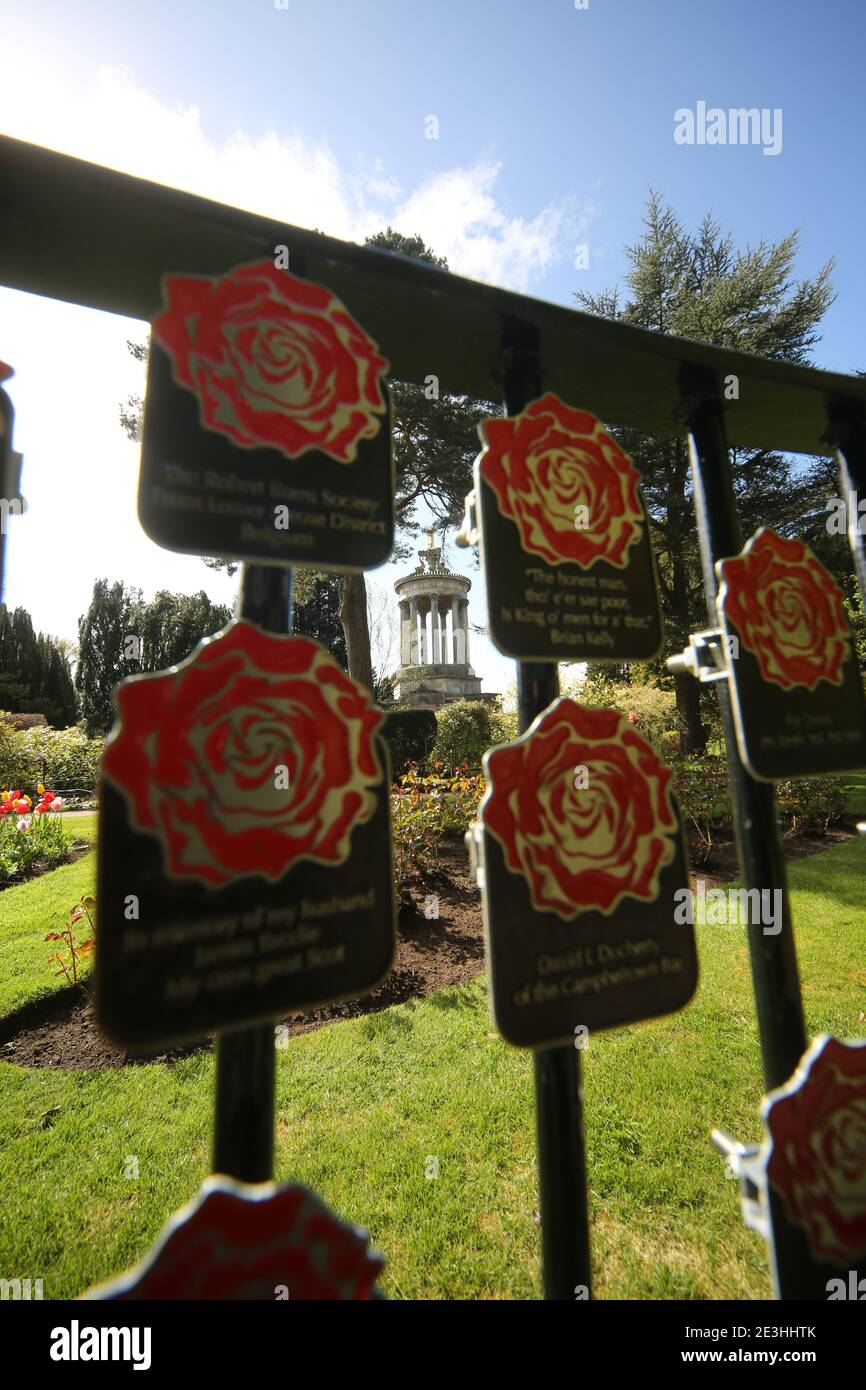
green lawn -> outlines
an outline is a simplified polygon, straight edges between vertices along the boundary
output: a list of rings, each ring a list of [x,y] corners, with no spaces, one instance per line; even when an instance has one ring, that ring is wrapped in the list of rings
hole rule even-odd
[[[469,985],[294,1039],[278,1058],[277,1173],[313,1185],[339,1212],[367,1226],[388,1261],[383,1287],[392,1298],[530,1298],[539,1296],[531,1060],[504,1044],[492,1030],[481,980]],[[760,1070],[747,952],[741,928],[702,925],[699,930],[702,979],[695,1002],[679,1015],[592,1038],[584,1061],[596,1293],[607,1298],[762,1298],[771,1294],[764,1246],[742,1223],[737,1192],[708,1138],[713,1125],[724,1125],[745,1141],[759,1139]],[[0,1205],[0,1265],[22,1277],[43,1278],[46,1297],[67,1297],[141,1257],[169,1212],[189,1198],[208,1169],[213,1060],[198,1056],[176,1064],[82,1073],[33,1071],[0,1063],[0,1181],[8,1199]],[[854,840],[789,867],[809,1031],[860,1036],[866,1000],[866,914],[862,913],[866,845]],[[439,1179],[424,1178],[428,1155],[439,1159]],[[138,1159],[138,1179],[123,1174],[131,1156]]]
[[[44,936],[56,927],[67,911],[82,895],[95,892],[96,854],[92,852],[72,863],[0,892],[0,1018],[30,1002],[51,993],[66,981],[56,975],[57,965],[48,965],[48,957],[56,947],[45,943]],[[95,845],[97,836],[97,814],[68,818],[65,824],[75,839],[86,840]],[[83,962],[83,973],[89,973],[90,961]]]
[[[95,892],[96,853],[90,852],[78,860],[16,886],[0,891],[0,1018],[30,1002],[53,992],[67,981],[55,974],[58,967],[48,963],[49,956],[57,947],[44,941],[47,932],[57,929],[69,908],[83,895]],[[85,972],[90,970],[90,960],[83,962]]]
[[[97,838],[98,812],[89,812],[79,815],[65,817],[65,824],[75,838],[87,840],[95,845]]]
[[[855,815],[866,815],[866,771],[844,774],[844,780],[848,813]]]

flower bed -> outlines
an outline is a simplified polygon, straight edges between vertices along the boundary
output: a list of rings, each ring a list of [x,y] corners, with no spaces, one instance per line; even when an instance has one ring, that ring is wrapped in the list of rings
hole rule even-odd
[[[37,788],[37,801],[20,790],[6,790],[0,793],[0,888],[19,881],[35,869],[54,867],[68,858],[73,837],[63,824],[62,813],[64,799],[49,791],[40,783]]]

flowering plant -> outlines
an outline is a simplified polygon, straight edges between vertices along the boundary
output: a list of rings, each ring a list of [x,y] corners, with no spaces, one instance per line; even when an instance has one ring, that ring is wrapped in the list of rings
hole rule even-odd
[[[62,861],[68,856],[71,839],[62,822],[61,810],[65,800],[39,783],[37,789],[37,800],[22,792],[20,788],[0,791],[0,888],[36,865],[47,867]]]

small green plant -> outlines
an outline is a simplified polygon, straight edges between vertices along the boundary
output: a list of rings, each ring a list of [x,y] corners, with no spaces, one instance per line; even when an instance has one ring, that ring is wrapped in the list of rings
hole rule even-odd
[[[790,834],[809,832],[824,836],[832,823],[840,820],[846,810],[845,786],[841,778],[830,776],[784,780],[776,783],[777,802],[780,814],[788,820]]]
[[[70,907],[65,925],[58,931],[51,931],[44,938],[45,942],[59,942],[63,944],[49,956],[48,965],[58,964],[60,968],[54,974],[66,976],[67,983],[71,985],[79,982],[79,962],[91,954],[94,944],[94,931],[95,901],[92,896],[87,895]],[[85,929],[77,926],[85,918],[91,935],[83,941],[76,940],[77,932]]]
[[[684,822],[691,825],[696,833],[698,844],[693,853],[696,862],[703,863],[710,857],[715,839],[727,840],[732,837],[733,830],[728,787],[727,766],[723,759],[704,756],[692,756],[687,758],[669,758],[674,770],[673,789],[678,799]]]
[[[449,776],[438,761],[429,776],[422,776],[413,764],[392,790],[392,817],[395,879],[398,887],[411,877],[427,878],[439,868],[439,848],[443,835],[464,832],[476,817],[479,803],[484,790],[484,779],[459,766]]]

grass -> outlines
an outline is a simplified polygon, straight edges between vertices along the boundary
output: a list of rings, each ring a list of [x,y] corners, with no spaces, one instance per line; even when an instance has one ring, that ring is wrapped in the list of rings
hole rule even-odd
[[[88,812],[83,814],[65,818],[65,824],[72,834],[74,838],[86,840],[95,845],[97,840],[98,812]]]
[[[866,771],[845,774],[846,809],[851,815],[866,815]]]
[[[0,892],[0,1017],[53,992],[67,982],[55,974],[56,966],[47,964],[48,956],[57,947],[44,943],[45,936],[81,896],[95,891],[96,855],[92,851],[76,861]],[[68,819],[65,824],[75,838],[96,844],[97,818],[96,813]],[[80,968],[83,975],[89,973],[91,963],[87,959]]]
[[[342,1214],[367,1226],[388,1261],[382,1287],[394,1298],[518,1298],[539,1296],[531,1059],[502,1043],[489,1021],[483,983],[478,982],[293,1039],[278,1053],[277,1176],[312,1185]],[[760,1065],[747,951],[740,927],[698,926],[702,979],[695,1001],[679,1015],[593,1037],[584,1062],[595,1290],[602,1298],[764,1298],[772,1292],[764,1246],[742,1223],[737,1192],[709,1141],[711,1127],[722,1124],[745,1141],[759,1140]],[[88,1072],[36,1071],[0,1064],[0,1184],[15,1196],[0,1208],[0,1265],[5,1276],[43,1278],[46,1297],[67,1297],[129,1265],[144,1253],[171,1211],[189,1199],[208,1170],[214,1059],[200,1055],[175,1064]],[[809,1032],[833,1031],[844,1038],[861,1034],[866,998],[866,921],[861,907],[866,848],[858,839],[792,864],[789,869]],[[429,1157],[438,1159],[439,1178],[425,1178]]]
[[[71,905],[95,889],[96,852],[89,852],[81,858],[0,893],[0,1017],[52,993],[67,982],[55,974],[57,966],[48,964],[48,958],[57,945],[44,942],[45,935],[57,926]],[[90,959],[81,964],[82,976],[90,971]]]

